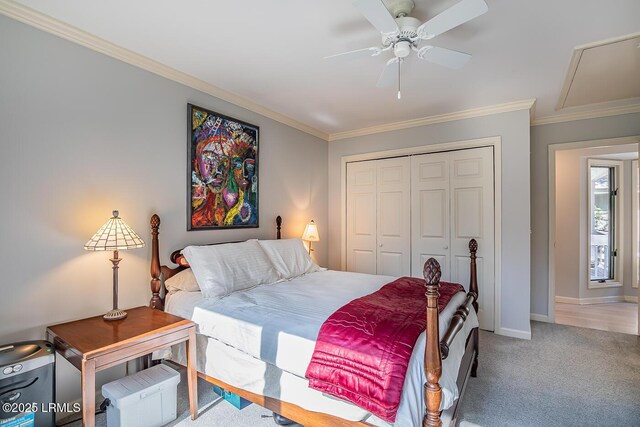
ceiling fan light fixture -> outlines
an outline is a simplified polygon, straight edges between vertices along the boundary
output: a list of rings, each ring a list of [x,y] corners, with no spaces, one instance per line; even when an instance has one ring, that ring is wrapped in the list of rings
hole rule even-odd
[[[403,58],[407,57],[411,52],[411,43],[408,41],[403,40],[398,42],[394,45],[394,53],[396,57]]]

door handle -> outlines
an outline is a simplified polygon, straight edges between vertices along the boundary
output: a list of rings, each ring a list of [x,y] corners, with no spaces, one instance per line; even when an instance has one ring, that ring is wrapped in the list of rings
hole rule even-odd
[[[443,248],[445,250],[447,250],[449,247],[445,245]]]

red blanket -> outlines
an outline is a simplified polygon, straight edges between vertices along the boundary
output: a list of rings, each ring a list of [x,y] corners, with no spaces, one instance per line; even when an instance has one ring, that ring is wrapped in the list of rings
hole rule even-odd
[[[351,402],[386,421],[394,422],[399,404],[405,376],[413,348],[420,334],[425,330],[426,312],[426,303],[424,279],[404,277],[391,282],[372,294],[354,300],[339,309],[326,320],[320,329],[313,356],[306,372],[310,387]],[[441,282],[438,309],[440,313],[455,294],[465,289],[461,285]]]

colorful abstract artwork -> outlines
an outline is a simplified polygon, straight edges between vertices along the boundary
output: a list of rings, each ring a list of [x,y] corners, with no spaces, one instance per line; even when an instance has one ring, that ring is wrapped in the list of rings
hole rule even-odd
[[[258,149],[259,127],[189,104],[188,108],[189,118],[189,187],[188,230],[258,227],[259,212],[258,207]]]

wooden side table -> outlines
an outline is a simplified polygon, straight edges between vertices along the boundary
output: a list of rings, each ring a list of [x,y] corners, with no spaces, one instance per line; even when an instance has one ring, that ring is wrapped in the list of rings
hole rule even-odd
[[[102,316],[98,316],[47,327],[47,339],[54,343],[56,351],[82,372],[83,427],[95,427],[95,372],[105,369],[148,354],[156,350],[186,341],[187,353],[187,376],[191,418],[195,421],[197,413],[196,329],[196,325],[191,321],[154,309],[144,306],[126,310],[128,314],[124,320],[105,321]]]

